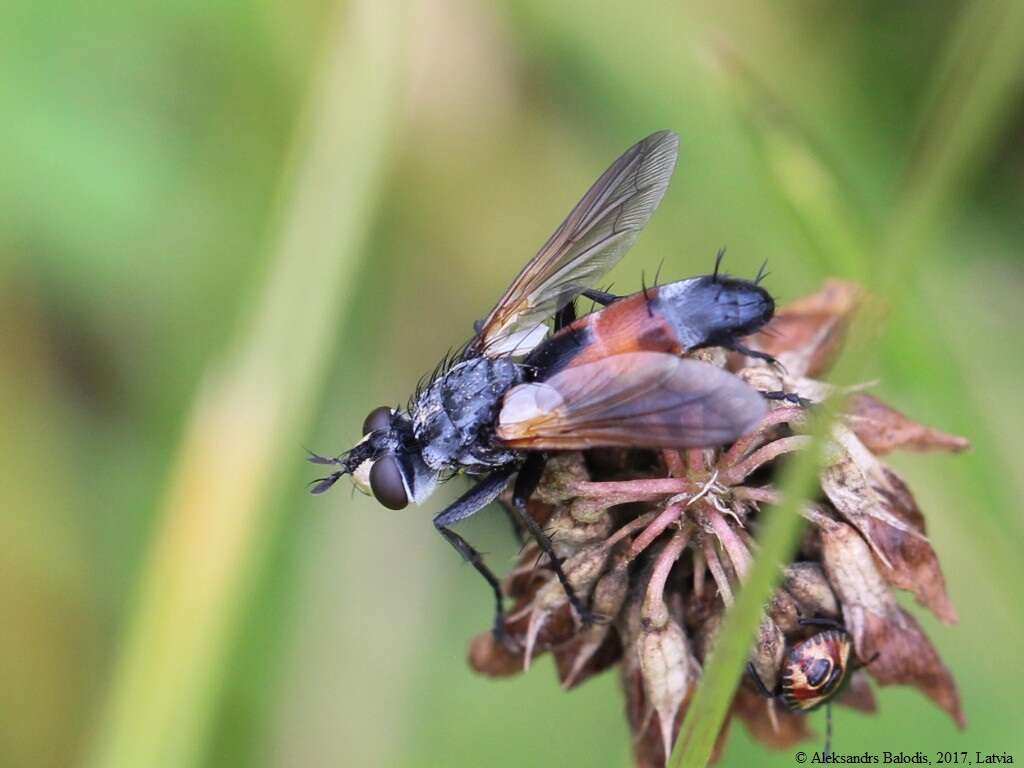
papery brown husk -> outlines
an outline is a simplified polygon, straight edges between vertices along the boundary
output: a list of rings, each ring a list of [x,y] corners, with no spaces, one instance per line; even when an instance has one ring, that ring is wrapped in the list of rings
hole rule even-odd
[[[875,565],[875,560],[867,545],[852,527],[822,516],[815,520],[822,539],[825,570],[843,605],[844,623],[853,638],[858,657],[869,662],[867,672],[881,684],[907,684],[918,688],[951,716],[960,728],[965,727],[966,721],[955,684],[950,673],[914,618],[895,603]]]

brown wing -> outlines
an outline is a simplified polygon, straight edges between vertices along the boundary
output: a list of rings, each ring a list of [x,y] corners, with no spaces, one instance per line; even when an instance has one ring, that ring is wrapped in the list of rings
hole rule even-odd
[[[583,291],[594,286],[625,254],[649,220],[665,193],[676,164],[679,138],[674,132],[665,130],[652,134],[627,150],[592,186],[536,255],[522,270],[480,326],[474,348],[491,357],[524,353],[543,336],[542,324]]]
[[[542,382],[520,385],[507,392],[498,420],[497,437],[511,447],[534,449],[571,450],[599,447],[702,448],[728,444],[754,427],[767,410],[762,396],[737,377],[715,366],[662,353],[639,352],[613,356],[596,362],[569,368]]]

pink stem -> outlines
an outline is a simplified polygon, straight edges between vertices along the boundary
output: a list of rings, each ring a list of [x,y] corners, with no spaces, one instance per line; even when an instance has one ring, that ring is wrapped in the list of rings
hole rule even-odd
[[[686,467],[680,452],[676,450],[663,450],[662,453],[670,476],[677,478],[683,478],[687,475]]]
[[[724,517],[714,508],[706,509],[706,518],[710,523],[741,580],[745,579],[751,564],[751,556],[745,545],[738,537]]]
[[[735,486],[732,490],[734,497],[738,499],[772,504],[780,502],[780,494],[774,488],[770,487]]]
[[[665,508],[641,534],[636,537],[631,546],[627,557],[630,562],[634,559],[667,529],[670,525],[681,517],[685,509],[685,504],[671,504]]]
[[[639,516],[614,532],[605,542],[604,546],[608,548],[612,547],[621,540],[637,530],[641,529],[655,519],[656,513],[652,511]]]
[[[727,486],[737,485],[761,466],[783,454],[796,451],[807,447],[811,440],[810,436],[799,435],[778,439],[760,448],[742,461],[723,470],[719,476],[719,482]]]
[[[706,470],[704,458],[704,454],[702,449],[691,449],[687,451],[687,460],[690,473],[698,475],[703,474]]]
[[[664,601],[664,588],[672,568],[681,555],[689,540],[691,532],[689,526],[679,529],[672,537],[666,546],[658,555],[650,576],[642,610],[642,616],[658,626],[663,625],[667,619],[667,611]]]
[[[729,467],[738,462],[769,427],[784,423],[788,423],[805,417],[805,413],[798,406],[778,408],[768,413],[751,433],[737,440],[725,454],[720,462],[720,466]]]
[[[709,538],[705,538],[703,544],[704,555],[707,562],[707,566],[711,573],[726,606],[731,607],[733,603],[733,597],[730,585],[716,551],[713,540]]]
[[[655,478],[638,480],[601,482],[581,481],[571,485],[571,492],[577,496],[590,498],[613,499],[612,504],[619,504],[631,501],[653,500],[659,497],[694,492],[694,485],[687,481],[674,478]]]

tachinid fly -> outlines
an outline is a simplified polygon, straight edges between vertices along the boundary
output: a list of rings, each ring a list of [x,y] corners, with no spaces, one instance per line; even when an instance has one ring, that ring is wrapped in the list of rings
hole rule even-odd
[[[671,131],[660,131],[633,145],[600,177],[505,292],[466,345],[414,394],[406,410],[382,407],[372,411],[363,424],[363,440],[335,459],[313,455],[310,462],[337,467],[330,475],[315,482],[312,493],[323,493],[345,474],[392,510],[426,500],[441,480],[459,472],[479,478],[476,485],[434,519],[434,526],[491,584],[497,604],[496,633],[501,634],[502,595],[498,580],[471,545],[449,527],[493,502],[515,475],[513,511],[546,553],[582,621],[592,619],[567,583],[547,537],[524,509],[539,480],[547,452],[598,447],[697,448],[727,445],[752,428],[767,411],[762,395],[725,370],[687,357],[687,353],[714,345],[756,355],[738,340],[762,327],[774,314],[774,300],[758,283],[715,273],[650,288],[622,298],[593,289],[631,246],[660,203],[676,165],[679,138]],[[605,308],[576,320],[574,300],[584,295]]]

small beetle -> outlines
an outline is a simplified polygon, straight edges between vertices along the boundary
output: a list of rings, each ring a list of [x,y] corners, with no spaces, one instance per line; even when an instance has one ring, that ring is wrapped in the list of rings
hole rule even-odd
[[[791,711],[810,711],[829,700],[841,687],[848,673],[852,648],[851,638],[844,630],[834,628],[823,631],[792,647],[786,655],[780,677],[780,696]]]
[[[762,694],[769,699],[781,701],[788,710],[798,713],[809,712],[826,703],[827,711],[825,754],[830,754],[831,742],[831,701],[843,686],[850,672],[866,666],[853,657],[852,639],[845,629],[833,619],[801,619],[798,623],[803,626],[822,626],[826,629],[794,645],[786,652],[775,692],[769,691],[751,664],[747,664],[748,671]]]
[[[850,663],[853,652],[851,637],[841,625],[832,619],[801,619],[798,623],[803,626],[823,626],[828,628],[792,646],[785,654],[776,690],[769,691],[752,665],[748,663],[747,669],[762,695],[770,699],[779,700],[792,712],[810,711],[829,701],[841,688],[851,670],[864,665]]]

